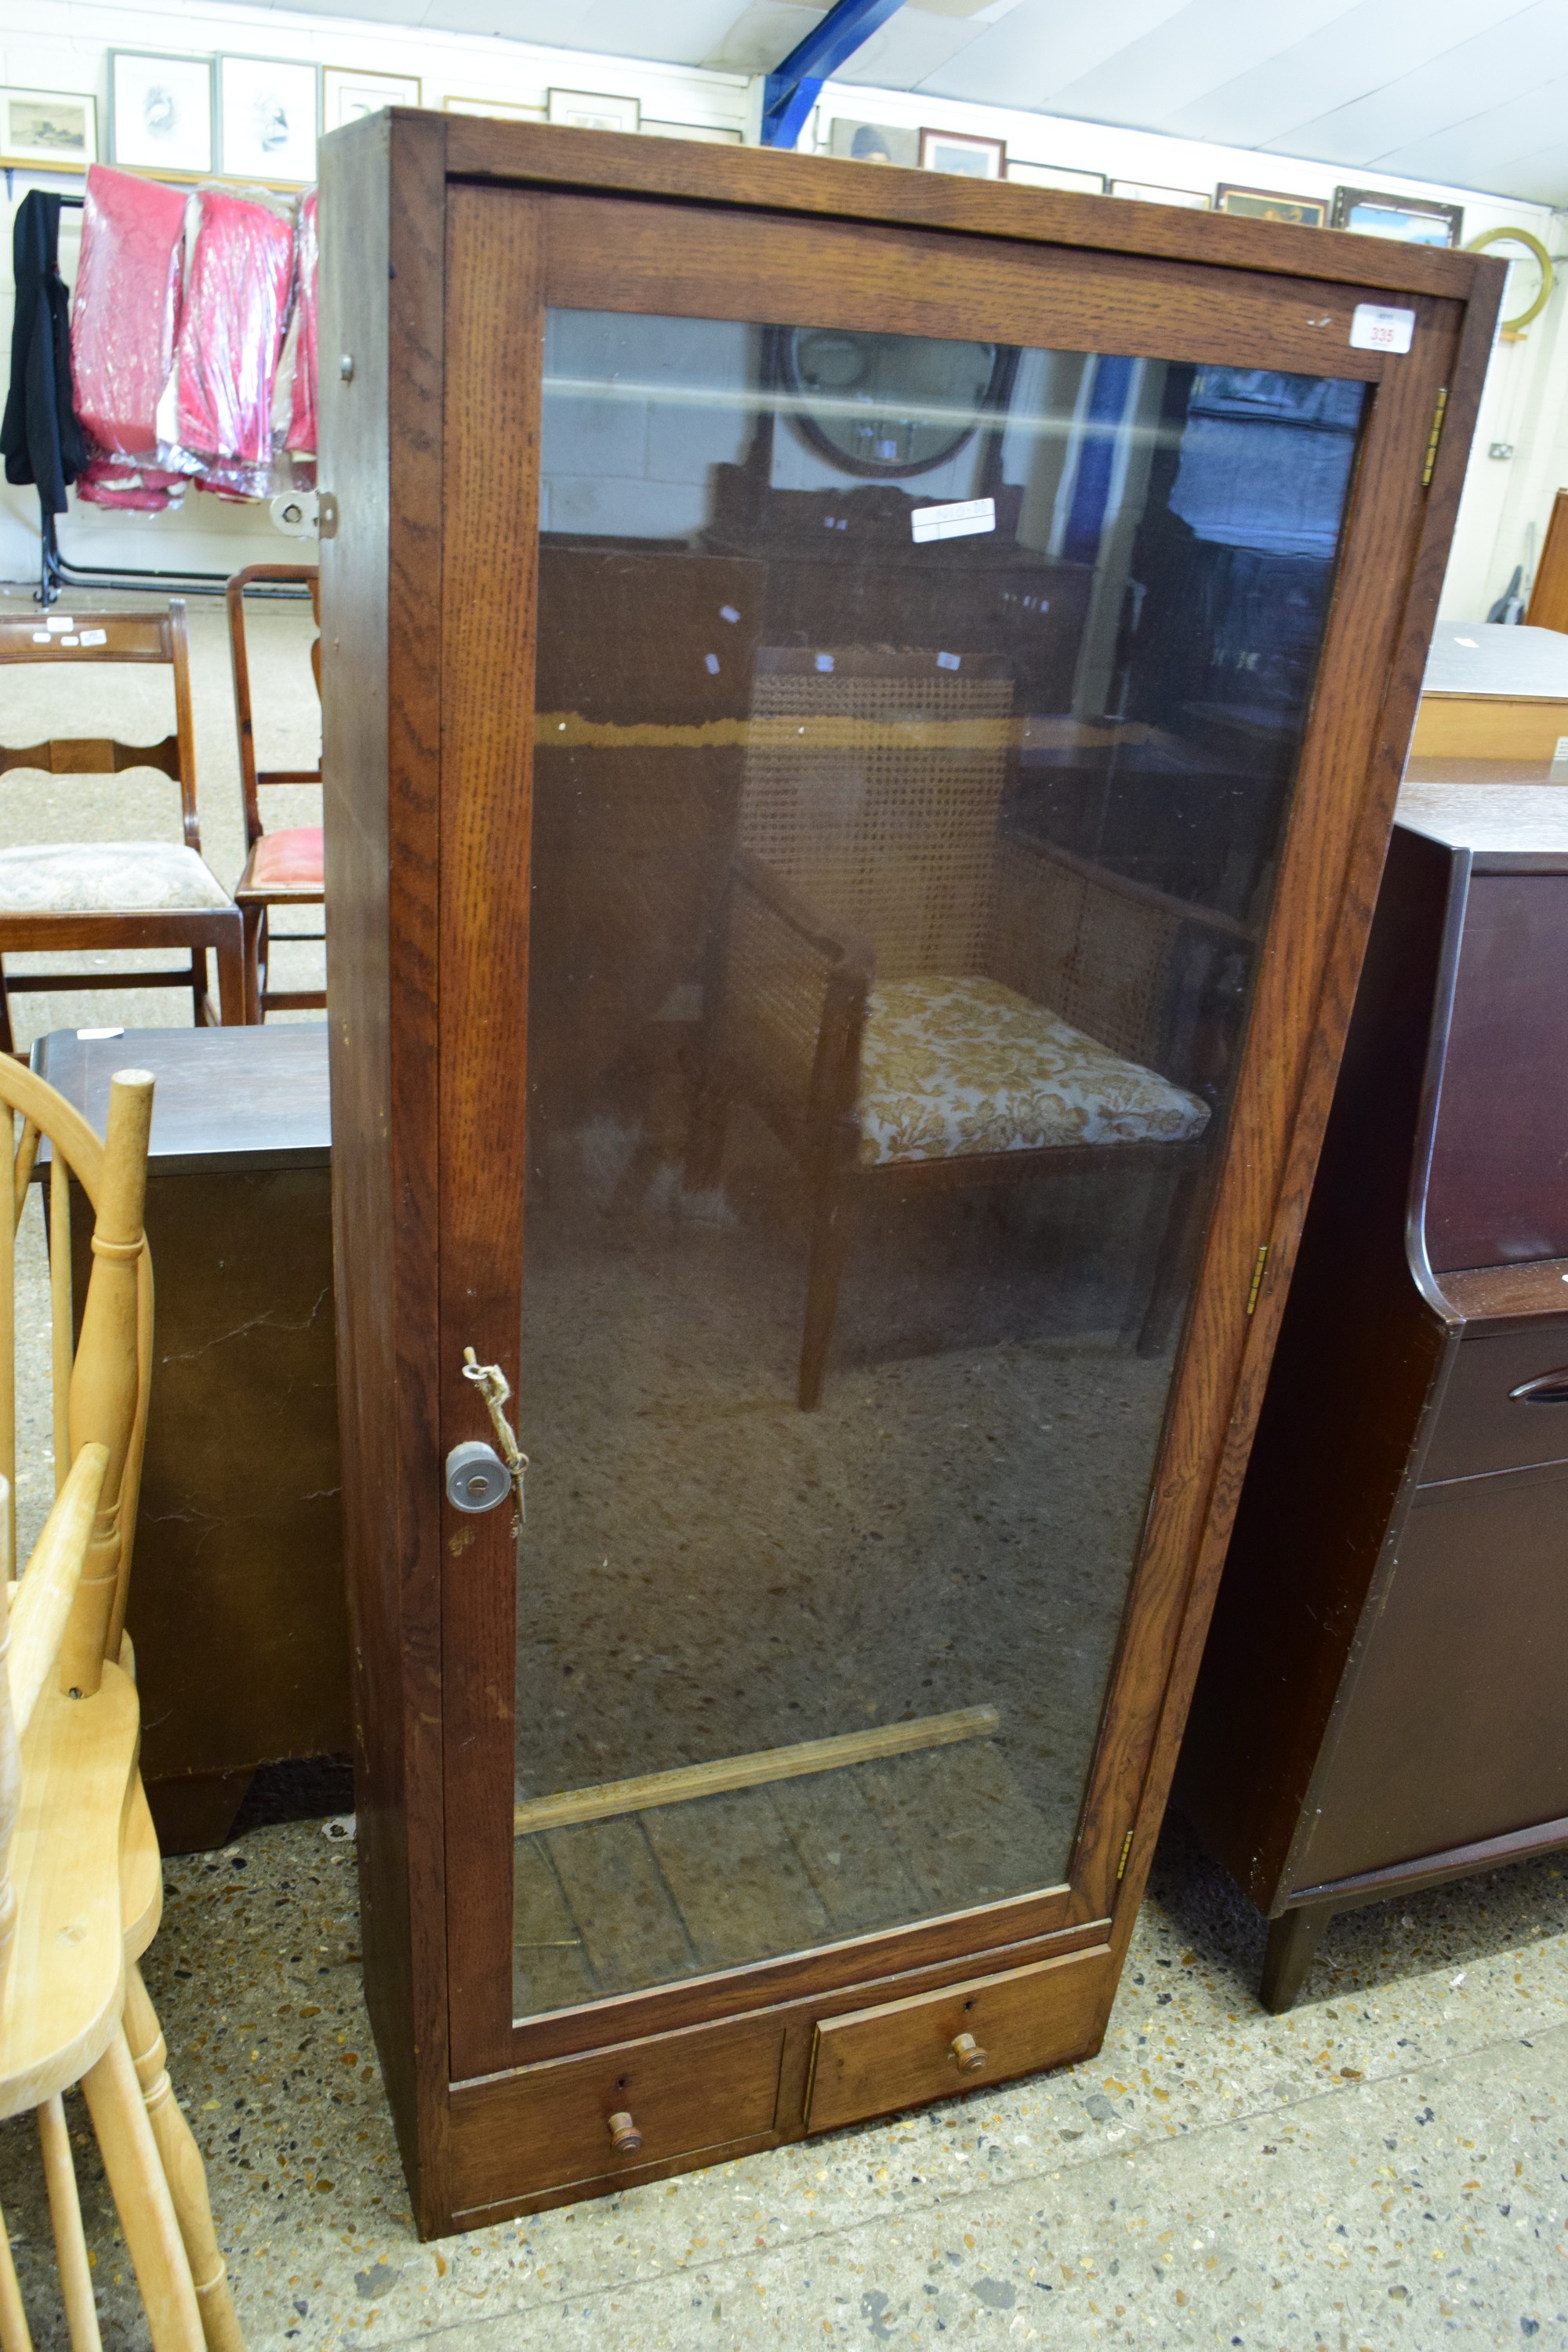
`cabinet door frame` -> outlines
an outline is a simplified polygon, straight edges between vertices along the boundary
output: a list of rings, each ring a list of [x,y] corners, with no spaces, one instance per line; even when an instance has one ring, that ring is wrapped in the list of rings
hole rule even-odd
[[[332,1008],[345,1482],[360,1663],[362,1838],[372,2004],[422,2214],[441,2211],[446,2084],[935,1963],[962,1975],[988,1952],[1044,1933],[1123,1948],[1147,1871],[1298,1237],[1412,724],[1503,272],[1500,263],[1302,231],[789,158],[395,112],[325,142],[323,186],[384,220],[384,282],[373,247],[323,252],[323,350],[364,348],[349,376],[323,368],[324,448],[338,497],[381,498],[381,551],[323,546],[330,745],[329,905],[335,891]],[[440,1495],[445,1450],[483,1429],[461,1350],[516,1370],[521,1259],[531,666],[542,309],[546,301],[827,324],[835,302],[852,324],[1022,341],[1358,377],[1373,387],[1219,1182],[1068,1884],[973,1913],[513,2024],[510,1886],[516,1557],[503,1513],[461,1521]],[[353,730],[331,685],[345,635],[385,680],[385,709]],[[1353,306],[1395,300],[1416,315],[1408,355],[1351,349]],[[1432,465],[1434,418],[1446,388],[1448,417]]]

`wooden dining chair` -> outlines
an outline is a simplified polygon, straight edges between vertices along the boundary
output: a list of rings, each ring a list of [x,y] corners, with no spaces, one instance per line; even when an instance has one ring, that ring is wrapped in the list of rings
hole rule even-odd
[[[215,2232],[200,2153],[169,2086],[163,2038],[137,1965],[157,1927],[162,1900],[161,1860],[138,1769],[140,1718],[124,1618],[152,1358],[153,1278],[142,1227],[153,1081],[132,1071],[112,1081],[106,1139],[31,1071],[0,1060],[0,1111],[11,1148],[13,1215],[0,1217],[0,1457],[16,1464],[20,1395],[16,1236],[43,1143],[48,1146],[49,1390],[58,1498],[17,1596],[8,1695],[29,1711],[17,1733],[22,1801],[16,1815],[15,1958],[0,1987],[0,2114],[36,2107],[72,2352],[100,2346],[90,2273],[59,2094],[81,2082],[158,2352],[243,2352],[242,2339]],[[72,1293],[72,1182],[94,1213],[87,1292],[78,1318]],[[64,1936],[60,1906],[70,1905],[72,1972],[42,1966],[49,1997],[42,2021],[28,2008],[26,1955],[47,1959]],[[0,2263],[0,2352],[28,2341],[9,2258]],[[53,1674],[35,1664],[41,1640],[27,1628],[47,1624]],[[0,1521],[14,1544],[13,1484],[7,1480]],[[0,1792],[4,1787],[5,1724],[0,1719]]]
[[[325,991],[274,990],[268,987],[270,915],[273,908],[324,905],[322,825],[292,825],[270,834],[265,831],[259,805],[259,791],[283,785],[321,784],[321,771],[261,770],[257,765],[246,619],[246,591],[259,585],[309,585],[318,633],[310,651],[318,699],[321,683],[319,568],[261,563],[247,567],[229,579],[226,600],[247,857],[235,893],[243,918],[247,1022],[261,1022],[268,1010],[325,1008]],[[279,934],[293,941],[322,942],[325,930]]]
[[[163,612],[0,616],[0,668],[33,667],[51,675],[89,665],[164,666],[173,673],[175,731],[155,744],[128,744],[108,738],[56,738],[25,746],[0,745],[0,773],[31,770],[59,777],[85,777],[151,769],[173,780],[179,791],[183,840],[72,842],[0,849],[0,1050],[13,1051],[9,992],[174,987],[189,989],[197,1026],[243,1019],[243,940],[240,910],[201,855],[185,614],[183,600],[172,599]],[[186,964],[174,971],[82,971],[18,975],[5,971],[5,957],[16,952],[100,952],[148,948],[183,949]],[[208,993],[207,950],[216,954],[220,1013]]]
[[[1003,814],[1013,730],[1010,674],[987,657],[848,647],[824,652],[763,647],[758,656],[734,858],[704,991],[706,1035],[685,1180],[689,1193],[710,1193],[720,1184],[727,1119],[736,1102],[751,1102],[804,1168],[808,1195],[808,1275],[797,1393],[803,1411],[819,1404],[847,1237],[860,1208],[937,1189],[1016,1184],[1070,1173],[1160,1171],[1135,1269],[1135,1343],[1147,1353],[1165,1344],[1185,1265],[1185,1241],[1200,1205],[1212,1105],[1188,1078],[1205,989],[1219,969],[1251,951],[1244,927],[1036,839]]]

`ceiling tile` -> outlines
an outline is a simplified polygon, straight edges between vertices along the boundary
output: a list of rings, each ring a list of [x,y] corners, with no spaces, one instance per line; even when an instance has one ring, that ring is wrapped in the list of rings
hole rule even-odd
[[[1563,163],[1562,176],[1568,182],[1568,140],[1562,128],[1568,120],[1568,53],[1558,60],[1560,70],[1552,75],[1550,59],[1542,59],[1542,71],[1551,79],[1531,78],[1531,86],[1492,108],[1481,107],[1467,118],[1438,128],[1376,159],[1378,170],[1420,178],[1443,176],[1463,186],[1493,187],[1516,157],[1539,152],[1556,136]]]
[[[731,26],[693,59],[712,68],[750,73],[772,71],[822,19],[826,10],[793,5],[793,0],[750,0],[750,5],[732,6]]]
[[[1265,12],[1280,28],[1278,53],[1238,74],[1216,75],[1211,91],[1171,110],[1164,126],[1177,135],[1250,147],[1277,143],[1286,152],[1308,155],[1310,147],[1291,142],[1300,124],[1321,118],[1400,77],[1413,62],[1465,40],[1484,25],[1517,13],[1523,0],[1363,0],[1339,12],[1304,38],[1293,32],[1285,9],[1269,0]]]
[[[1182,110],[1212,90],[1219,76],[1230,77],[1277,57],[1282,42],[1291,42],[1343,16],[1350,0],[1299,0],[1289,9],[1251,0],[1189,0],[1178,12],[1073,82],[1052,92],[1052,110],[1089,119],[1163,130]]]
[[[1536,0],[1478,28],[1472,10],[1462,38],[1446,47],[1428,38],[1411,56],[1419,60],[1359,97],[1315,118],[1302,118],[1268,143],[1275,148],[1366,168],[1419,136],[1499,104],[1568,61],[1568,11],[1560,0]]]
[[[1002,22],[989,26],[947,65],[931,76],[928,87],[942,96],[984,103],[1047,110],[1057,90],[1083,77],[1131,42],[1180,12],[1184,0],[1106,0],[1100,6],[1086,6],[1081,0],[1024,0],[1024,5]]]

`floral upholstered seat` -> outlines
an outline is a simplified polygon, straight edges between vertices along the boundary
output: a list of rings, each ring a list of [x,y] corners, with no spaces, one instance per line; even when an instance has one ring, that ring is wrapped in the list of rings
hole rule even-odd
[[[1192,1141],[1201,1135],[1211,1115],[1202,1098],[1109,1048],[1001,982],[985,977],[927,974],[875,986],[870,992],[860,1057],[858,1163],[861,1167],[1073,1146]]]
[[[195,850],[173,842],[102,842],[25,846],[0,852],[0,914],[108,914],[230,908],[231,897]]]

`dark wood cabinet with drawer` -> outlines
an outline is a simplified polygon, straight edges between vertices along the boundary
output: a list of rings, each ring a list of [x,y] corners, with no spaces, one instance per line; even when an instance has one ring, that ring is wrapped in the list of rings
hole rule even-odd
[[[367,1999],[423,2232],[593,2194],[1090,2053],[1102,2032],[1144,1878],[1295,1246],[1300,1181],[1321,1128],[1436,601],[1503,268],[1488,258],[805,158],[388,110],[321,142],[321,341],[353,361],[322,383],[322,674],[338,1350]],[[1352,337],[1358,305],[1410,305],[1411,349],[1372,352]]]
[[[1568,1843],[1568,1092],[1562,1081],[1568,930],[1568,797],[1558,788],[1432,784],[1405,787],[1312,1202],[1178,1774],[1178,1802],[1271,1923],[1262,1998],[1277,2011],[1293,2000],[1335,1911]]]

